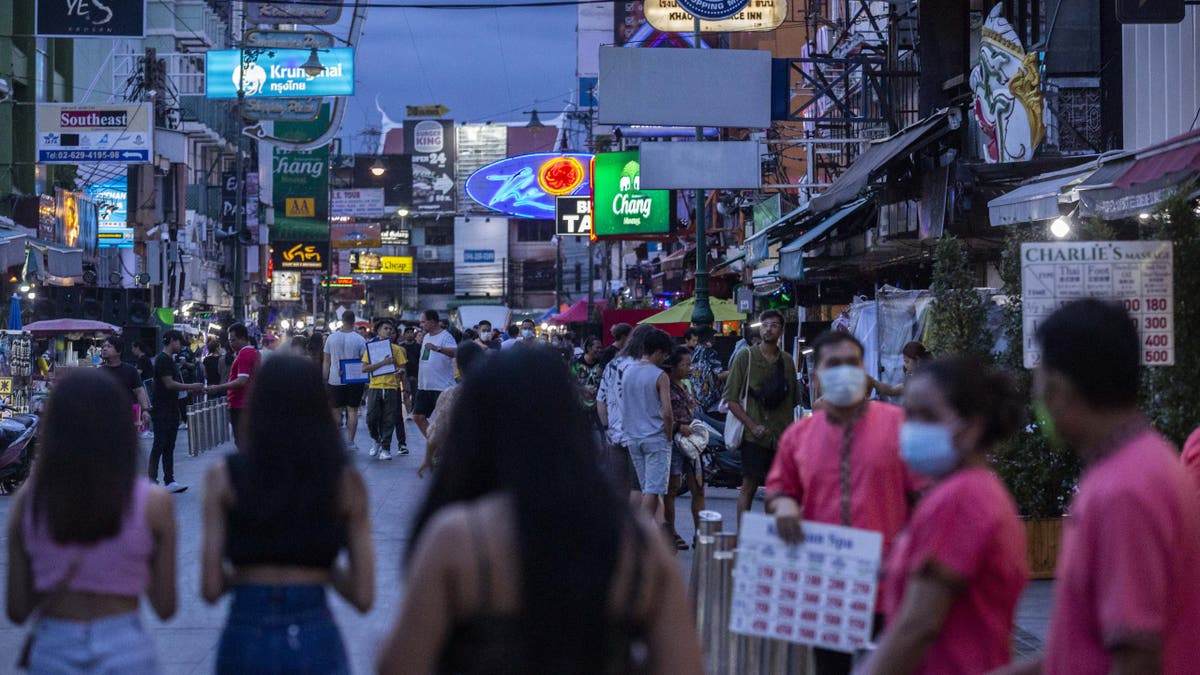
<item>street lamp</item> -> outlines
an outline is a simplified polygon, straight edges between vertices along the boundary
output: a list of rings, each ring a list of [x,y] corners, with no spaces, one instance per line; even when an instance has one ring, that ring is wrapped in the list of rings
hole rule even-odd
[[[386,172],[386,168],[382,161],[381,157],[377,157],[369,170],[373,176],[378,177],[382,176]]]
[[[538,114],[538,111],[534,110],[530,112],[531,116],[529,121],[526,126],[526,128],[537,129],[541,129],[545,127],[545,126],[541,121]]]
[[[309,57],[301,67],[306,74],[311,77],[316,77],[322,74],[325,70],[325,66],[319,61],[318,51],[315,47],[311,49]]]

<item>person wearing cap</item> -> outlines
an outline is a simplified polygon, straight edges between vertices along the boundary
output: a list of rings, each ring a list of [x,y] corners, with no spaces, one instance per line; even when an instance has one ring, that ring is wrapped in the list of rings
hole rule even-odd
[[[367,427],[374,444],[369,452],[369,456],[385,460],[393,459],[390,447],[393,431],[398,437],[398,455],[407,455],[406,438],[400,404],[401,398],[405,394],[407,357],[404,349],[392,341],[396,331],[395,322],[389,318],[376,318],[373,325],[375,336],[362,356],[363,372],[370,376],[367,397]],[[371,362],[370,344],[384,342],[389,344],[391,355],[377,362]],[[390,370],[384,374],[375,374],[379,370]],[[394,366],[394,369],[387,369],[386,366]]]

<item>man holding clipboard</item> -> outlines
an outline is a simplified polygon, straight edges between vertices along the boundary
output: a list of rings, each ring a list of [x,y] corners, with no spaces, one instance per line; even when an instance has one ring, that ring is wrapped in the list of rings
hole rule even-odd
[[[346,427],[350,449],[354,450],[358,419],[358,410],[362,400],[363,390],[369,378],[362,372],[361,359],[366,350],[366,340],[354,331],[355,314],[348,310],[342,313],[340,328],[328,337],[324,345],[323,373],[329,386],[331,400],[335,418],[340,417],[340,411],[344,408],[346,412]]]
[[[382,460],[392,460],[390,447],[392,433],[396,433],[398,441],[398,455],[408,455],[403,418],[401,414],[401,397],[407,393],[405,389],[407,356],[404,349],[394,343],[395,329],[394,321],[389,318],[377,318],[374,322],[375,339],[367,343],[367,349],[362,358],[362,371],[370,377],[367,402],[367,429],[375,442],[369,454]]]

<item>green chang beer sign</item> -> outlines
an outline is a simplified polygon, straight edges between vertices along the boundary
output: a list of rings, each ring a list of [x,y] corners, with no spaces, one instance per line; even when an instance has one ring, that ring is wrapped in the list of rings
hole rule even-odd
[[[328,145],[306,151],[289,151],[274,147],[272,159],[273,207],[276,216],[270,234],[272,241],[323,241],[329,239],[328,211],[329,188]],[[301,140],[315,138],[329,126],[329,105],[323,105],[318,119],[310,122],[275,122],[275,134],[289,140]]]
[[[596,237],[617,236],[660,235],[669,233],[671,221],[670,190],[641,190],[639,156],[637,151],[597,154],[594,160],[593,192],[593,229]]]

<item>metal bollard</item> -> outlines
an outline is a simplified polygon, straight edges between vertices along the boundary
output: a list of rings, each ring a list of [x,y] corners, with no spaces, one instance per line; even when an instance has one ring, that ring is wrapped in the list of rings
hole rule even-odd
[[[716,600],[716,606],[713,615],[713,624],[711,628],[715,650],[711,650],[710,669],[718,673],[730,663],[730,656],[734,647],[734,635],[729,629],[734,581],[732,575],[735,562],[735,551],[737,543],[737,534],[728,532],[723,532],[716,535],[715,540],[713,575],[714,593]],[[724,672],[733,673],[737,671],[729,670]]]
[[[690,582],[690,593],[693,600],[696,617],[696,623],[704,650],[705,662],[710,667],[716,663],[713,659],[720,636],[712,632],[712,626],[716,625],[713,618],[718,609],[718,598],[714,589],[714,565],[715,537],[722,528],[723,518],[719,512],[705,510],[699,514],[700,523],[696,538]]]
[[[202,425],[205,438],[204,451],[211,449],[215,444],[213,431],[212,418],[213,404],[210,402],[204,402]]]
[[[211,440],[210,449],[218,446],[222,442],[221,437],[221,430],[219,426],[219,404],[214,401],[210,401],[208,405],[208,424]]]
[[[218,405],[220,425],[222,432],[222,442],[227,442],[233,439],[233,431],[230,420],[228,404],[225,399],[221,399]]]
[[[205,402],[196,403],[197,411],[194,420],[194,424],[196,428],[198,440],[198,453],[206,450],[208,446],[208,440],[204,422],[204,416]]]
[[[195,405],[191,404],[186,407],[186,418],[188,429],[188,452],[189,456],[195,456],[198,454],[199,436],[197,426],[195,422],[196,416]]]

